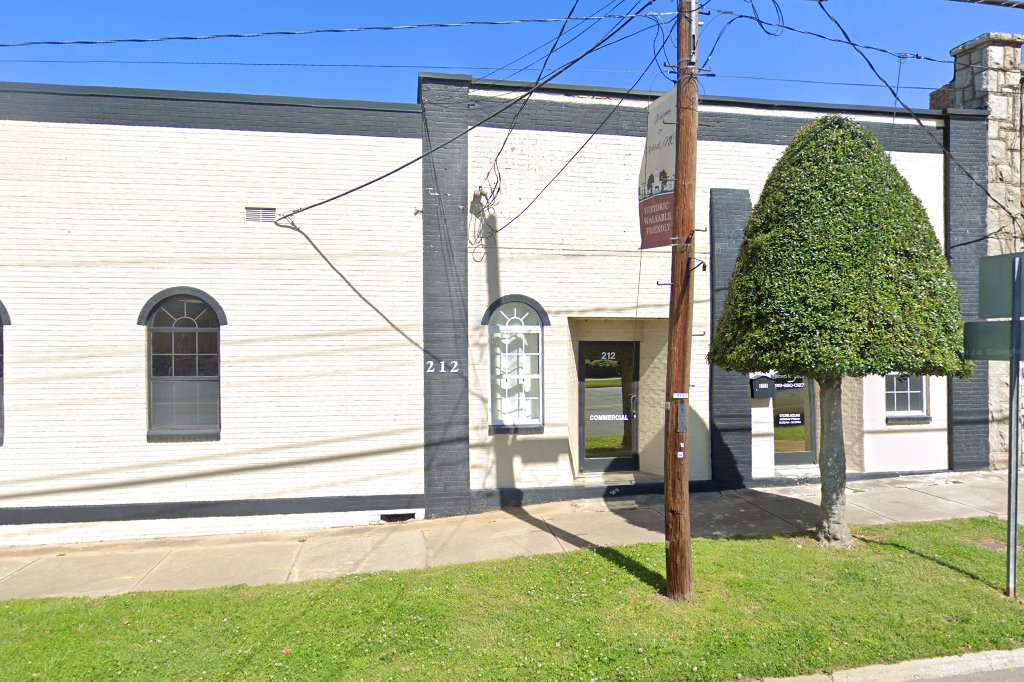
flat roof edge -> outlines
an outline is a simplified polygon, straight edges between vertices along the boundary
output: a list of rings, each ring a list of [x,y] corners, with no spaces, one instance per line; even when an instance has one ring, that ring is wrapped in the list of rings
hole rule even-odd
[[[151,89],[30,83],[0,81],[0,94],[9,93],[138,99],[205,102],[270,106],[288,106],[314,108],[380,111],[402,113],[422,113],[422,107],[415,103],[376,102],[359,100],[329,99],[283,96]]]
[[[728,96],[700,96],[699,102],[710,104],[776,109],[785,109],[893,115],[892,107],[852,104],[841,104],[762,99]],[[543,92],[563,92],[569,94],[580,94],[616,96],[627,96],[639,99],[655,99],[668,91],[653,91],[604,86],[595,86],[555,83],[548,83],[538,89]],[[420,80],[431,80],[465,82],[477,87],[510,90],[521,90],[534,88],[535,82],[475,78],[466,74],[425,72],[420,74]],[[962,116],[985,116],[987,112],[963,109],[911,109],[918,116],[938,119],[948,114]],[[897,110],[897,116],[910,116],[906,110]]]

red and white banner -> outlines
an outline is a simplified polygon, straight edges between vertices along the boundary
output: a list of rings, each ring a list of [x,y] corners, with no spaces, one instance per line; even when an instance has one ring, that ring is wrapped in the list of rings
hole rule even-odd
[[[639,208],[641,235],[641,249],[669,246],[671,242],[673,219],[675,149],[677,127],[676,94],[674,89],[659,98],[648,107],[648,129],[645,151],[639,179]]]

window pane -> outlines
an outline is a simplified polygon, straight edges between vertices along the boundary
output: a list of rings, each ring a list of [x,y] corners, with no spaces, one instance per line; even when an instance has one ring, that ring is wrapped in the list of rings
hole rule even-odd
[[[172,356],[168,355],[152,355],[152,375],[158,377],[172,376]]]
[[[201,354],[214,354],[218,353],[218,332],[199,332],[197,335],[197,352]]]
[[[158,327],[169,327],[173,325],[175,318],[168,313],[162,306],[156,312],[152,320],[152,325]]]
[[[907,411],[909,408],[909,399],[907,394],[903,393],[899,393],[895,395],[896,399],[896,411]]]
[[[160,307],[169,314],[172,320],[184,317],[185,309],[184,300],[179,297],[166,300]]]
[[[170,354],[172,351],[172,334],[165,332],[151,332],[151,352],[155,354]]]
[[[924,377],[922,376],[913,376],[908,378],[908,390],[912,391],[921,392],[923,391]]]
[[[217,381],[185,381],[167,380],[153,382],[151,392],[151,401],[150,412],[151,428],[167,430],[185,430],[199,428],[217,428],[219,424],[219,386]]]
[[[196,353],[196,333],[183,332],[174,332],[174,350],[175,354],[192,354]]]
[[[195,318],[198,326],[208,328],[219,327],[219,322],[216,316],[207,305],[204,310]]]
[[[885,388],[886,392],[895,392],[895,384],[896,376],[891,374],[885,376]]]
[[[198,376],[207,377],[214,377],[218,376],[219,368],[219,357],[216,355],[198,355],[197,372]]]
[[[909,408],[911,411],[924,412],[923,396],[923,392],[917,391],[919,392],[914,392],[909,395]]]
[[[904,392],[908,390],[908,377],[902,376],[894,376],[892,377],[894,384],[894,390],[900,392]]]
[[[886,401],[886,412],[894,412],[896,408],[895,407],[896,402],[894,393],[887,393],[885,397]]]
[[[197,365],[196,356],[192,355],[179,355],[174,357],[174,377],[191,377],[196,376]]]

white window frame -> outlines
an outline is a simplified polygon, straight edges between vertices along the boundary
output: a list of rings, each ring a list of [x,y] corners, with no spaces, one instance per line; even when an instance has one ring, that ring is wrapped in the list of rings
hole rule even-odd
[[[912,416],[928,416],[928,385],[927,376],[921,375],[905,375],[897,373],[889,373],[884,376],[884,387],[885,413],[889,417]],[[920,393],[922,410],[910,409],[903,410],[899,409],[890,410],[888,406],[888,397],[890,394],[899,395],[908,395],[919,392],[915,390],[899,391],[890,391],[888,385],[890,377],[900,377],[906,376],[910,379],[920,379],[921,383]],[[912,388],[908,381],[908,389]]]
[[[536,309],[528,304],[516,301],[503,304],[494,311],[489,318],[487,347],[489,372],[488,377],[488,414],[489,422],[492,427],[542,427],[544,423],[544,344],[542,318]],[[537,340],[538,374],[525,374],[503,375],[495,364],[496,355],[493,346],[495,336],[506,334],[536,334]],[[505,376],[518,377],[521,383],[531,379],[538,381],[538,418],[528,418],[505,419],[496,414],[496,402],[500,397],[496,395],[500,378]],[[537,324],[507,324],[508,320],[505,311],[510,309],[514,312],[513,319],[533,317]],[[505,316],[504,324],[500,324],[501,316]]]

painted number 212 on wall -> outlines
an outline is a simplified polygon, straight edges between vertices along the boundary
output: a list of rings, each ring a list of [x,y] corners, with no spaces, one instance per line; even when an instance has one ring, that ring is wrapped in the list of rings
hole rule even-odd
[[[459,373],[459,361],[443,361],[426,361],[425,366],[425,372],[428,373]]]

